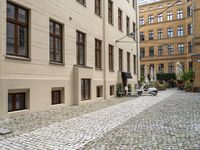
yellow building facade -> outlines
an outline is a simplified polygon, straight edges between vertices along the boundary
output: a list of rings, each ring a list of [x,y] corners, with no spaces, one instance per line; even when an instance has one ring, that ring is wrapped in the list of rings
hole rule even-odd
[[[176,69],[176,63],[178,62],[182,64],[183,70],[187,70],[192,67],[192,62],[191,57],[192,53],[193,24],[192,13],[192,1],[188,0],[181,0],[178,2],[175,0],[167,1],[169,0],[160,0],[162,1],[142,5],[139,7],[140,39],[140,47],[141,69],[141,74],[143,74],[145,65],[146,65],[149,71],[151,67],[155,68],[157,73],[175,73]]]

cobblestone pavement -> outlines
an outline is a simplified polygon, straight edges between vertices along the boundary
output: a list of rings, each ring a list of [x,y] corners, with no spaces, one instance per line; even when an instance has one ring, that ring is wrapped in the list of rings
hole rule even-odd
[[[46,111],[33,113],[23,115],[19,116],[14,116],[7,119],[1,120],[0,121],[0,127],[9,129],[13,131],[12,134],[9,134],[5,136],[0,136],[0,140],[7,138],[9,138],[33,131],[40,128],[45,127],[57,122],[61,122],[65,120],[80,116],[81,115],[92,112],[114,105],[125,102],[131,100],[132,100],[136,97],[125,97],[121,98],[113,98],[106,100],[101,99],[101,100],[86,101],[82,103],[78,106],[72,106],[56,107]]]
[[[83,148],[87,143],[95,140],[95,139],[103,137],[105,133],[113,129],[133,117],[156,104],[166,99],[170,96],[176,92],[173,90],[164,91],[159,93],[159,95],[155,97],[151,96],[145,96],[129,101],[115,105],[93,112],[85,114],[81,116],[70,119],[50,125],[22,135],[11,138],[3,139],[0,143],[1,150],[8,149],[41,149],[74,149]]]
[[[164,101],[144,111],[138,115],[130,119],[124,123],[104,134],[104,138],[99,138],[93,141],[88,143],[82,150],[104,150],[102,149],[111,150],[167,150],[200,150],[200,94],[192,93],[178,92]]]

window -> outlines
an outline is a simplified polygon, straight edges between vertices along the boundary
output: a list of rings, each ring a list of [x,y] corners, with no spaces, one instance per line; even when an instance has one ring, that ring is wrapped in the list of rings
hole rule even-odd
[[[187,15],[188,17],[192,16],[192,8],[193,7],[189,6],[187,8]]]
[[[168,66],[168,73],[174,73],[175,72],[174,69],[174,64],[173,63],[169,63]]]
[[[108,0],[108,22],[113,25],[113,2],[110,0]]]
[[[184,55],[184,45],[182,44],[178,44],[178,53],[182,55],[183,53]]]
[[[168,55],[170,56],[174,54],[173,45],[168,45]]]
[[[82,101],[87,100],[91,99],[90,98],[90,79],[81,79],[81,99]]]
[[[168,12],[167,15],[167,19],[168,21],[173,20],[173,16],[172,12]]]
[[[144,25],[144,17],[140,17],[140,25]]]
[[[26,109],[26,93],[24,92],[20,93],[9,93],[8,96],[8,112],[17,111],[21,110]]]
[[[135,0],[132,0],[132,5],[134,9],[135,7]]]
[[[109,45],[109,70],[112,71],[114,70],[114,59],[113,56],[114,58],[113,53],[113,46],[111,45]]]
[[[141,75],[144,75],[145,69],[145,65],[141,65],[140,68]]]
[[[95,0],[95,14],[99,16],[101,16],[101,0]]]
[[[95,40],[95,67],[97,68],[101,68],[102,67],[101,64],[101,58],[102,46],[102,42],[100,40],[96,39]]]
[[[126,29],[127,33],[127,36],[131,35],[130,34],[130,19],[127,15],[126,20],[126,27],[127,31]]]
[[[149,6],[148,10],[152,10],[154,8],[150,7]]]
[[[143,41],[145,40],[145,37],[144,32],[140,32],[140,40]]]
[[[83,33],[79,31],[77,31],[77,38],[76,36],[77,40],[76,38],[77,52],[77,64],[80,65],[86,65],[85,62],[85,36],[87,36]]]
[[[168,5],[166,6],[171,7],[172,5],[172,3],[168,3]]]
[[[6,51],[7,55],[11,55],[28,58],[29,56],[28,44],[29,28],[29,21],[28,16],[29,14],[27,9],[23,8],[12,3],[8,2],[7,5],[7,30],[6,35],[7,33],[6,42]]]
[[[192,53],[192,42],[189,42],[188,45],[188,53]]]
[[[145,48],[140,48],[140,58],[141,58],[145,57]]]
[[[168,28],[167,31],[167,36],[169,37],[173,37],[173,29],[172,28]]]
[[[153,15],[149,15],[148,18],[148,23],[151,24],[153,23]]]
[[[151,71],[151,67],[154,71],[154,64],[150,64],[149,67],[149,74]]]
[[[177,32],[178,32],[178,36],[183,36],[184,34],[183,30],[183,26],[179,26]]]
[[[75,0],[78,2],[83,5],[86,5],[86,1],[84,0]]]
[[[61,62],[63,62],[62,57],[62,25],[54,21],[50,20],[50,33],[49,37],[50,43],[50,61],[55,62],[63,63]]]
[[[133,55],[133,73],[136,74],[137,74],[137,69],[136,64],[137,60],[135,59],[137,59],[136,55]]]
[[[102,97],[103,97],[103,86],[97,86],[96,89],[96,94],[97,98]]]
[[[52,105],[60,104],[61,102],[61,90],[52,90]]]
[[[162,14],[158,14],[157,19],[158,17],[158,22],[162,22],[163,20],[163,15]]]
[[[123,25],[123,17],[122,10],[120,9],[118,9],[118,28],[121,32],[122,31]]]
[[[192,24],[188,24],[188,35],[191,35],[192,33]]]
[[[149,40],[153,40],[154,39],[154,35],[153,31],[149,31]]]
[[[149,56],[152,57],[154,56],[154,47],[149,47]]]
[[[181,5],[182,3],[182,1],[180,0],[177,2],[177,5]]]
[[[163,54],[163,46],[161,45],[159,46],[158,47],[158,56],[162,56]]]
[[[183,17],[183,11],[182,10],[178,10],[177,13],[177,19],[182,19]]]
[[[159,64],[158,68],[158,72],[161,73],[165,72],[164,71],[164,64]]]
[[[115,87],[114,85],[110,85],[110,96],[114,95],[114,94],[115,89],[114,91]]]
[[[192,70],[193,70],[193,62],[189,62],[189,69]]]
[[[119,49],[119,71],[123,71],[123,50],[121,49]]]
[[[163,37],[163,30],[162,29],[158,29],[158,39],[162,39]]]
[[[127,72],[130,72],[130,54],[131,53],[127,52]]]
[[[136,33],[136,25],[134,21],[133,23],[133,39],[136,40],[136,35],[135,37]]]
[[[179,63],[181,64],[183,72],[185,71],[185,63],[183,62]]]

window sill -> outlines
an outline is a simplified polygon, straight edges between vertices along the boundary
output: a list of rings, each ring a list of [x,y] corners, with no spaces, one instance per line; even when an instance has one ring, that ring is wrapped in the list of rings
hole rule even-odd
[[[102,71],[104,69],[100,68],[95,68],[95,70]]]
[[[18,56],[6,55],[6,58],[9,59],[13,59],[25,61],[31,61],[31,59],[30,58],[22,57]]]
[[[110,25],[113,26],[114,26],[114,24],[109,22]]]
[[[9,112],[8,113],[9,116],[21,115],[29,113],[31,111],[28,109],[24,109],[22,110],[21,110]]]
[[[54,65],[65,66],[65,64],[63,63],[56,62],[50,61],[49,64]]]
[[[94,13],[96,16],[102,19],[103,18],[101,14],[100,15],[96,13]]]
[[[116,72],[113,70],[109,70],[109,72]]]

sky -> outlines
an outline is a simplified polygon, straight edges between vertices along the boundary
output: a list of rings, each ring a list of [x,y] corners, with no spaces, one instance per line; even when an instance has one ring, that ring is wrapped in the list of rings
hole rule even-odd
[[[138,4],[143,4],[153,2],[160,1],[158,0],[138,0]]]

